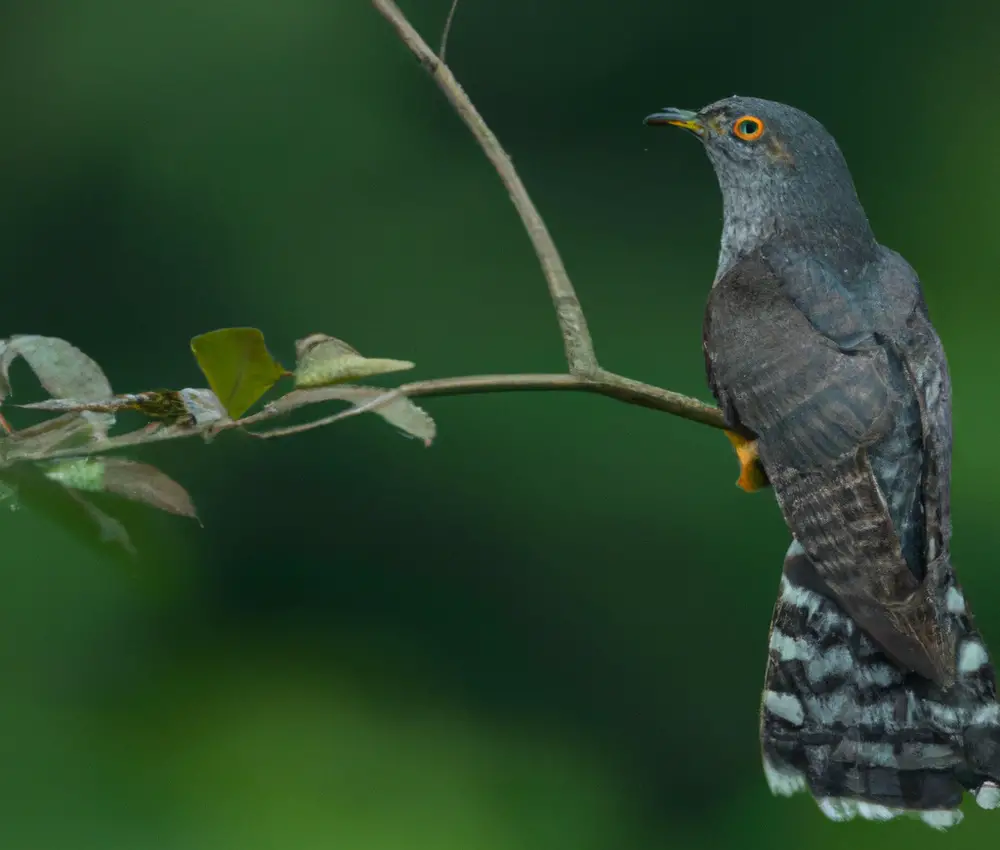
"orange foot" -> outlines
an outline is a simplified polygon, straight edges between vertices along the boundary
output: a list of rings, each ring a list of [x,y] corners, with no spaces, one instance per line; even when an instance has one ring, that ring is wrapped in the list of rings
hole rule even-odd
[[[735,449],[740,465],[740,474],[736,484],[746,492],[753,492],[765,488],[770,485],[766,473],[760,462],[756,440],[749,440],[738,434],[727,430],[725,433]]]

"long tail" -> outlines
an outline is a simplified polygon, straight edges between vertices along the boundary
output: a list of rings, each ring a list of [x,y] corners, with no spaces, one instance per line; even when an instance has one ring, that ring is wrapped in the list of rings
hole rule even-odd
[[[944,613],[958,636],[958,682],[944,690],[916,674],[900,671],[825,593],[801,547],[794,542],[788,553],[770,630],[769,656],[761,709],[761,737],[765,775],[773,793],[784,796],[808,790],[826,815],[835,821],[861,817],[879,821],[910,813],[937,829],[955,825],[963,817],[958,807],[967,789],[983,809],[1000,807],[1000,713],[992,664],[950,565],[942,571],[938,589]]]

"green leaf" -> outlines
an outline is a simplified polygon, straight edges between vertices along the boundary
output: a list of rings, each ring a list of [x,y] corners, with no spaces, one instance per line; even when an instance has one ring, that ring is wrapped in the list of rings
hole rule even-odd
[[[199,366],[206,377],[212,390],[225,408],[231,418],[238,419],[272,387],[286,372],[267,349],[262,332],[255,328],[223,328],[192,338],[191,345]]]
[[[59,461],[47,466],[44,471],[47,478],[70,488],[90,492],[103,492],[105,488],[103,480],[104,476],[104,465],[100,459],[80,458],[64,461]]]
[[[299,389],[332,385],[374,375],[406,370],[414,368],[413,362],[379,358],[366,358],[344,341],[322,334],[313,334],[296,342],[297,364],[295,375],[295,385]]]

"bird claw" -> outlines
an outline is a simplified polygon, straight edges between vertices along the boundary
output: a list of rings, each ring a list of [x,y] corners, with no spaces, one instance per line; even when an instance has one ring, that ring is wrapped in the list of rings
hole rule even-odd
[[[769,486],[769,481],[766,473],[760,462],[756,440],[749,440],[737,433],[726,430],[725,433],[735,450],[740,464],[740,474],[736,484],[746,492],[754,492]]]

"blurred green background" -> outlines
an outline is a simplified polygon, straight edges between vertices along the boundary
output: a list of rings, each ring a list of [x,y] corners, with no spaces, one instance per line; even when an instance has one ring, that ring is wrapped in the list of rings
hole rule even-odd
[[[269,444],[230,434],[214,443],[165,444],[142,454],[190,487],[206,527],[139,509],[132,527],[143,557],[126,569],[29,511],[3,512],[0,609],[0,847],[4,850],[342,848],[373,850],[621,850],[799,845],[868,848],[966,846],[1000,837],[1000,818],[971,810],[960,829],[943,837],[916,823],[832,825],[807,798],[772,799],[760,771],[756,727],[768,624],[787,536],[771,496],[740,493],[732,449],[717,431],[596,397],[532,394],[426,400],[441,433],[429,450],[370,417]],[[292,340],[318,330],[344,338],[368,354],[416,360],[415,377],[561,369],[561,345],[542,277],[506,193],[466,130],[384,20],[363,0],[50,1],[4,5],[0,16],[0,275],[5,287],[2,332],[65,336],[104,364],[117,391],[200,385],[188,338],[225,324],[262,327],[279,359],[293,360]],[[633,377],[706,398],[700,341],[702,310],[716,261],[721,206],[710,166],[692,138],[643,128],[641,117],[665,105],[697,107],[734,91],[788,101],[818,116],[840,140],[878,235],[915,265],[950,356],[955,387],[954,554],[984,634],[1000,652],[1000,581],[995,564],[998,400],[995,392],[1000,114],[995,105],[997,9],[915,0],[905,3],[697,2],[461,0],[448,51],[453,68],[513,157],[566,257],[605,365]],[[404,9],[435,44],[448,0],[406,0]],[[13,379],[30,396],[26,369]]]

